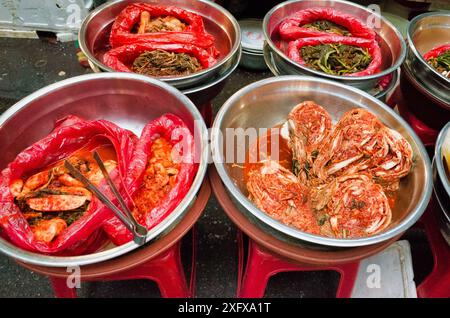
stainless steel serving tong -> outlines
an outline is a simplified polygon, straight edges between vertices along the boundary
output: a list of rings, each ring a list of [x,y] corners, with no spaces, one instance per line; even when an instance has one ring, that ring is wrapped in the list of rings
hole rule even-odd
[[[126,227],[133,234],[135,243],[139,245],[145,244],[148,230],[146,228],[138,223],[125,203],[125,202],[109,175],[99,154],[95,150],[93,156],[114,195],[117,199],[122,209],[122,211],[115,205],[90,181],[76,168],[72,165],[69,161],[65,160],[64,164],[71,174],[89,190],[94,193],[96,197],[112,211],[116,214],[116,215]]]

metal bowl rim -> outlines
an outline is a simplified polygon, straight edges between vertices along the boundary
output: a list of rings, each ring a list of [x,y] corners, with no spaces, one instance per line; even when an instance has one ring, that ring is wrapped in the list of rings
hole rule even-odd
[[[228,62],[236,53],[240,47],[241,39],[241,34],[239,25],[233,15],[229,11],[213,2],[205,0],[196,0],[198,1],[215,8],[225,15],[232,23],[236,34],[236,40],[228,54],[218,63],[208,68],[186,76],[177,77],[173,76],[157,77],[158,79],[167,83],[175,85],[179,80],[187,81],[187,80],[196,78],[218,69]],[[85,17],[78,33],[78,41],[81,49],[88,59],[98,67],[109,72],[117,72],[117,71],[105,65],[94,56],[87,47],[85,41],[87,26],[93,18],[105,8],[115,5],[124,1],[125,0],[115,0],[113,1],[109,1],[96,8]]]
[[[211,150],[215,166],[220,176],[226,187],[236,200],[246,208],[250,213],[261,221],[284,234],[297,239],[321,245],[337,247],[353,247],[370,245],[382,242],[402,233],[414,224],[421,216],[424,212],[431,198],[432,190],[431,163],[425,148],[419,138],[407,122],[386,105],[374,97],[363,91],[337,82],[319,78],[293,75],[287,75],[261,80],[244,87],[231,96],[223,105],[219,111],[214,121],[211,138]],[[421,157],[424,161],[425,177],[425,182],[422,196],[417,205],[404,220],[391,229],[376,235],[364,238],[354,239],[337,239],[306,233],[289,226],[283,224],[270,217],[259,209],[246,197],[241,192],[231,179],[225,169],[223,163],[223,154],[218,151],[220,148],[220,138],[216,135],[222,121],[229,108],[244,95],[257,88],[276,82],[293,81],[310,81],[320,83],[324,83],[357,93],[377,104],[395,118],[407,132],[417,145]]]
[[[447,209],[445,207],[443,203],[444,198],[441,198],[440,194],[437,190],[436,185],[437,182],[440,182],[439,176],[437,172],[436,161],[433,157],[432,164],[433,175],[436,174],[436,176],[439,179],[434,181],[433,190],[434,196],[437,201],[442,214],[444,214],[444,217],[450,225],[450,214],[447,213]]]
[[[185,89],[180,89],[181,92],[186,95],[198,93],[199,92],[210,88],[221,82],[232,74],[238,66],[240,62],[241,58],[241,52],[243,51],[239,51],[239,56],[234,63],[230,67],[227,71],[223,73],[219,76],[211,81],[197,87]]]
[[[443,185],[446,191],[449,198],[450,198],[450,183],[448,179],[447,178],[443,163],[442,156],[443,156],[442,152],[442,148],[445,140],[447,136],[450,132],[450,120],[442,129],[439,134],[436,142],[435,153],[434,159],[436,167],[438,173],[438,177]],[[450,139],[450,134],[449,137]]]
[[[206,134],[206,126],[199,111],[189,98],[184,95],[178,90],[168,84],[153,78],[138,74],[130,73],[110,72],[112,73],[98,73],[81,75],[63,80],[52,84],[38,90],[19,101],[11,107],[0,116],[0,128],[17,112],[26,107],[29,103],[58,89],[82,82],[101,79],[135,80],[157,86],[166,90],[172,94],[184,104],[197,122],[202,133]],[[20,261],[31,264],[50,267],[63,267],[87,265],[106,261],[125,254],[139,247],[138,245],[132,242],[103,251],[85,255],[64,257],[44,255],[24,250],[3,239],[0,238],[0,251],[5,254]],[[197,172],[190,189],[184,198],[171,214],[160,223],[149,231],[146,240],[147,244],[152,240],[162,233],[179,217],[189,208],[190,203],[194,200],[199,189],[203,182],[207,170],[208,152],[209,148],[206,140],[201,140],[201,148],[200,161]]]
[[[333,0],[333,2],[342,3],[351,6],[357,7],[377,16],[393,30],[399,40],[401,47],[401,52],[399,57],[395,63],[390,67],[376,74],[356,77],[350,76],[342,76],[332,75],[317,71],[303,66],[292,60],[284,53],[276,47],[267,31],[267,27],[271,16],[275,11],[287,4],[302,2],[305,0],[297,0],[293,1],[285,1],[272,8],[265,16],[263,20],[263,32],[266,41],[272,50],[288,63],[293,65],[303,71],[310,72],[315,75],[329,79],[338,80],[343,80],[351,82],[355,82],[369,80],[374,80],[389,74],[402,65],[406,57],[406,44],[399,30],[388,20],[379,14],[369,10],[361,5],[342,0]]]
[[[429,12],[421,14],[413,18],[410,22],[407,31],[407,38],[408,46],[413,53],[416,58],[424,65],[435,74],[436,74],[441,78],[445,79],[450,82],[450,79],[447,78],[438,72],[430,65],[427,62],[423,57],[418,51],[416,48],[412,39],[412,32],[416,25],[418,21],[424,18],[432,16],[446,16],[450,17],[450,11],[440,11],[436,12]]]

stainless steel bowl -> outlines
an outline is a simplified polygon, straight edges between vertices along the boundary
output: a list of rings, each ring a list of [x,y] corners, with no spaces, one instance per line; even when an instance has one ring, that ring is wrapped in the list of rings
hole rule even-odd
[[[276,6],[266,14],[263,23],[263,32],[270,51],[273,52],[273,59],[282,75],[300,75],[313,76],[332,80],[361,89],[365,91],[369,91],[375,87],[381,78],[396,71],[404,61],[406,54],[406,45],[400,32],[385,18],[362,6],[347,1],[335,0],[323,0],[319,1],[305,0],[283,2]],[[307,9],[313,7],[330,7],[343,12],[349,13],[363,21],[371,21],[375,18],[380,20],[380,28],[374,28],[381,41],[380,46],[383,58],[382,71],[373,75],[356,77],[331,75],[310,69],[291,60],[284,52],[287,47],[287,43],[281,40],[278,33],[278,26],[285,18],[299,10]]]
[[[419,82],[436,98],[444,104],[449,111],[450,109],[450,93],[449,95],[450,80],[437,72],[427,63],[423,57],[427,52],[436,47],[441,45],[450,43],[450,11],[448,12],[435,12],[427,13],[417,16],[410,22],[407,33],[408,52],[405,65]]]
[[[274,235],[283,240],[292,241],[315,248],[350,247],[369,245],[385,241],[404,232],[416,222],[425,210],[430,199],[432,188],[431,165],[426,151],[421,141],[407,123],[389,107],[363,91],[332,81],[312,77],[290,76],[281,76],[260,81],[243,88],[227,100],[218,113],[214,122],[211,143],[213,158],[218,172],[226,187],[242,212],[263,228],[270,228]],[[393,220],[390,226],[383,232],[371,237],[356,239],[335,239],[306,233],[280,223],[257,208],[247,198],[247,191],[243,179],[242,163],[236,161],[232,162],[224,162],[227,140],[226,128],[241,128],[245,130],[249,128],[269,128],[284,122],[288,114],[295,105],[304,100],[313,100],[323,106],[331,115],[335,122],[347,111],[357,107],[366,108],[378,116],[385,124],[401,133],[411,144],[416,159],[413,171],[406,178],[402,179],[397,201],[393,211]],[[229,150],[234,150],[235,154],[246,154],[249,147],[248,142],[236,143],[227,145]]]
[[[441,130],[436,143],[435,154],[433,162],[434,193],[439,205],[441,209],[439,216],[441,227],[441,231],[448,244],[450,245],[450,181],[444,168],[443,151],[443,146],[445,142],[450,142],[450,122],[448,122],[446,126]]]
[[[24,98],[5,112],[0,118],[0,152],[3,154],[0,159],[0,169],[4,169],[15,157],[18,153],[34,142],[49,134],[54,126],[55,120],[71,114],[90,119],[107,119],[139,135],[144,125],[153,119],[167,112],[175,114],[182,118],[195,135],[200,155],[199,169],[190,190],[175,210],[165,219],[148,233],[147,243],[167,233],[177,224],[194,200],[203,180],[207,168],[208,148],[207,141],[199,137],[207,133],[205,124],[198,110],[188,98],[171,86],[155,79],[140,75],[127,73],[101,73],[75,77],[48,86]],[[138,248],[134,241],[118,247],[109,246],[103,250],[89,255],[66,257],[48,256],[30,252],[21,249],[0,238],[0,251],[14,258],[31,264],[54,267],[60,267],[93,264],[117,257]]]
[[[377,87],[371,89],[368,93],[383,102],[386,102],[389,94],[393,92],[395,88],[400,75],[400,69],[398,69],[392,73],[392,77],[391,81],[386,88],[381,90]],[[288,75],[281,71],[274,61],[274,54],[270,51],[267,43],[265,43],[264,48],[264,60],[266,64],[270,70],[275,76]]]
[[[201,15],[204,21],[206,30],[214,36],[216,40],[215,45],[221,53],[217,64],[209,68],[187,76],[175,77],[173,76],[161,77],[159,79],[177,88],[192,88],[210,80],[220,73],[226,72],[234,63],[239,52],[241,39],[241,35],[238,23],[232,15],[222,7],[210,1],[202,0],[192,1],[182,0],[115,0],[106,3],[93,10],[84,20],[79,31],[78,38],[81,49],[87,57],[91,64],[103,71],[114,72],[114,70],[103,64],[101,60],[104,53],[109,49],[109,36],[111,27],[118,14],[127,6],[132,3],[141,2],[163,5],[173,5],[193,12]]]
[[[225,85],[229,77],[234,71],[240,63],[241,50],[240,48],[238,53],[235,57],[232,65],[227,69],[219,73],[215,76],[209,81],[198,86],[181,90],[181,92],[185,95],[196,105],[200,107],[209,102],[219,94]],[[89,63],[91,68],[94,72],[98,73],[102,72],[100,69],[91,63]]]

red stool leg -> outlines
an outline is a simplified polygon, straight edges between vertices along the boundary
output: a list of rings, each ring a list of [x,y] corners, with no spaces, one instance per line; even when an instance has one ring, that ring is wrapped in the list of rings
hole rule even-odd
[[[435,213],[435,209],[439,208],[434,201],[432,202],[422,218],[422,222],[426,232],[433,255],[434,261],[434,266],[430,275],[418,286],[417,291],[418,297],[423,298],[450,298],[450,248],[445,241],[440,232]]]
[[[48,279],[50,279],[53,290],[55,297],[60,298],[77,298],[76,288],[69,288],[67,285],[66,278],[61,278],[51,277]]]
[[[249,247],[247,264],[240,292],[238,297],[243,298],[260,298],[264,296],[265,291],[269,278],[277,273],[291,271],[299,270],[299,266],[285,261],[265,251],[250,239],[249,242]]]
[[[179,242],[160,256],[145,263],[126,271],[110,276],[101,278],[98,280],[123,280],[146,279],[154,281],[158,284],[162,297],[167,298],[187,298],[192,296],[189,290],[186,280],[183,267],[181,262],[180,251],[181,242]]]
[[[352,292],[356,279],[359,267],[359,262],[352,263],[343,264],[331,267],[330,269],[334,270],[340,273],[341,277],[336,295],[337,298],[351,298]]]

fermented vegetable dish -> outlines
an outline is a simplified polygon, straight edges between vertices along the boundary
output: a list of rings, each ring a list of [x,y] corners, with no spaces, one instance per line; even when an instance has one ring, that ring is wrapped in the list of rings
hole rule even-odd
[[[372,61],[372,58],[367,49],[361,48],[355,46],[339,44],[321,44],[323,45],[311,46],[305,46],[300,49],[301,55],[306,65],[316,70],[324,72],[328,74],[339,75],[350,74],[360,72],[366,69]]]
[[[186,10],[171,6],[166,7],[140,3],[136,3],[128,6],[118,15],[112,27],[109,40],[112,49],[103,56],[103,63],[116,71],[131,72],[157,77],[172,76],[184,76],[192,74],[212,66],[216,63],[216,59],[220,54],[214,45],[214,37],[205,30],[202,17]]]
[[[172,114],[166,114],[147,124],[144,128],[135,150],[132,161],[128,169],[125,181],[127,188],[127,195],[133,199],[131,204],[133,213],[137,221],[148,229],[153,228],[166,218],[181,202],[189,190],[192,183],[198,167],[194,159],[195,152],[193,135],[183,121],[178,117]],[[118,219],[114,218],[105,222],[103,227],[114,244],[121,245],[133,239],[132,235]]]
[[[381,232],[390,225],[397,192],[399,188],[400,179],[407,176],[413,165],[413,154],[410,144],[397,132],[385,126],[375,115],[364,109],[358,108],[345,113],[334,126],[330,116],[323,107],[311,101],[306,101],[296,106],[289,114],[287,122],[276,128],[276,136],[261,136],[257,143],[261,145],[270,140],[276,140],[278,144],[279,154],[271,153],[272,145],[267,153],[261,155],[259,146],[250,147],[244,170],[245,181],[250,199],[261,210],[281,222],[306,232],[337,238],[357,238],[371,236]],[[250,158],[259,158],[252,163]]]
[[[336,76],[363,76],[375,74],[381,70],[382,62],[381,50],[377,41],[376,33],[356,18],[348,14],[329,8],[312,8],[296,12],[282,21],[278,29],[281,39],[288,42],[288,48],[286,53],[290,59],[313,70]]]

